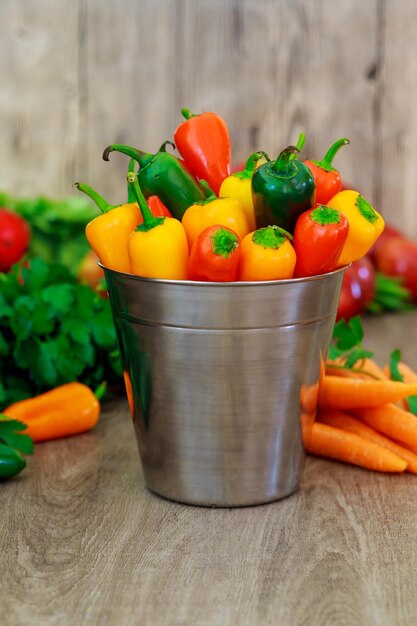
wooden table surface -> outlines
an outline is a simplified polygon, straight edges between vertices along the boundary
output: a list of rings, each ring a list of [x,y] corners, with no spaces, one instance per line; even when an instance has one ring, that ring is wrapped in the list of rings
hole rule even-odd
[[[75,438],[38,445],[26,471],[16,479],[0,485],[0,621],[3,626],[51,625],[230,626],[396,626],[417,624],[417,477],[410,475],[388,476],[318,459],[308,459],[300,490],[295,495],[274,504],[242,509],[208,509],[184,506],[161,499],[146,491],[126,402],[118,401],[105,408],[101,421],[95,431]],[[380,362],[386,361],[391,348],[400,347],[411,364],[416,366],[417,314],[365,319],[366,346],[375,350]]]

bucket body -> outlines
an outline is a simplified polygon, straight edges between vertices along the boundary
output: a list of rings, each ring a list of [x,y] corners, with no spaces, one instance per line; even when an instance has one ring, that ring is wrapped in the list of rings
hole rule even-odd
[[[314,420],[320,378],[332,334],[344,270],[306,279],[249,283],[207,283],[145,279],[120,273],[104,268],[121,354],[127,392],[146,484],[153,492],[170,499],[189,504],[230,507],[259,504],[279,499],[293,493],[299,485],[305,460],[304,440]]]

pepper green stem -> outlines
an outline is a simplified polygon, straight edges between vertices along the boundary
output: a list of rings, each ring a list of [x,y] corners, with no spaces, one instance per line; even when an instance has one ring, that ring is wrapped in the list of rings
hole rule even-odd
[[[143,224],[137,226],[136,230],[143,231],[148,231],[164,222],[165,218],[163,217],[154,217],[148,205],[141,189],[140,188],[136,174],[133,172],[128,172],[127,179],[129,186],[133,191],[133,193],[137,202],[143,218]]]
[[[171,141],[167,140],[161,145],[158,151],[159,152],[166,152],[166,146],[169,145],[174,149],[176,148],[175,144]]]
[[[277,173],[283,174],[287,172],[289,163],[291,163],[290,157],[294,154],[299,152],[299,149],[295,146],[289,146],[283,150],[278,156],[273,166]]]
[[[206,195],[206,200],[210,200],[218,198],[218,197],[213,190],[212,190],[207,181],[201,179],[199,182],[201,188],[202,188]]]
[[[196,115],[191,112],[190,109],[186,108],[182,108],[181,111],[181,113],[186,120],[196,116]]]
[[[343,138],[335,142],[329,149],[321,161],[312,161],[315,165],[323,169],[328,172],[333,171],[335,168],[332,167],[332,162],[336,154],[340,149],[341,147],[350,143],[349,139]]]
[[[253,233],[252,237],[252,241],[256,244],[261,246],[267,249],[277,249],[284,243],[286,239],[293,242],[293,236],[287,231],[275,225],[271,225],[266,227],[259,229]]]
[[[90,197],[100,210],[103,213],[105,213],[116,207],[111,205],[99,194],[93,189],[89,186],[83,183],[76,182],[73,186],[84,193]]]
[[[140,167],[144,167],[151,162],[155,155],[148,153],[142,151],[133,147],[120,144],[112,144],[105,149],[102,156],[103,160],[109,161],[109,154],[114,151],[122,153],[134,159],[140,166]]]
[[[133,191],[130,185],[128,185],[128,196],[127,201],[128,203],[132,203],[136,201]],[[129,161],[128,168],[128,174],[129,172],[133,172],[135,171],[136,163],[135,159],[131,158]]]
[[[257,163],[263,156],[269,163],[270,158],[266,152],[262,151],[258,151],[251,154],[248,158],[245,165],[244,169],[241,171],[235,172],[232,176],[239,179],[250,179],[252,176],[256,168]]]
[[[301,152],[304,146],[305,142],[305,135],[304,133],[300,133],[297,141],[296,146],[299,152]],[[290,160],[294,160],[296,158],[296,154],[294,153],[290,156]]]
[[[310,215],[310,219],[316,223],[323,226],[333,224],[339,224],[340,220],[340,212],[336,209],[323,205],[319,204],[316,208],[311,211]]]
[[[223,227],[219,227],[211,236],[212,246],[213,251],[216,255],[228,258],[237,247],[239,243],[238,236],[233,232]]]

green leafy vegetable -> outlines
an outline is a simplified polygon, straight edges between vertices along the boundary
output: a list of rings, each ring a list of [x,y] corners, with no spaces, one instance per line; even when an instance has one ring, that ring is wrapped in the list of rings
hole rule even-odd
[[[334,360],[339,359],[343,360],[343,365],[339,366],[348,369],[352,369],[358,361],[373,357],[373,353],[367,350],[362,347],[362,342],[364,334],[360,317],[356,316],[347,321],[343,319],[336,323],[333,332],[333,340],[330,346],[329,353],[329,359]]]
[[[58,385],[77,380],[94,389],[105,380],[109,390],[121,387],[122,374],[114,325],[108,300],[102,298],[88,286],[78,284],[74,276],[62,265],[47,262],[39,258],[30,259],[30,266],[21,270],[16,266],[7,274],[0,274],[0,410],[13,402],[36,395]]]
[[[26,428],[26,425],[17,420],[11,419],[7,415],[0,414],[0,442],[24,454],[32,454],[34,447],[33,442],[30,436],[22,433]]]
[[[378,272],[375,277],[375,294],[370,304],[366,306],[366,310],[371,313],[381,313],[386,310],[391,311],[408,311],[415,308],[410,290],[403,286],[403,279],[400,277],[390,277]]]
[[[50,262],[58,262],[64,265],[73,273],[77,273],[80,262],[89,249],[88,243],[85,236],[85,225],[98,215],[98,209],[91,204],[87,199],[80,197],[71,197],[65,200],[53,200],[45,197],[27,198],[15,198],[6,193],[0,193],[0,205],[12,209],[23,217],[30,225],[32,233],[29,252],[29,256],[38,256]]]
[[[395,381],[404,382],[404,378],[400,371],[398,366],[401,360],[401,351],[399,349],[393,350],[390,355],[390,378]],[[415,395],[407,398],[406,401],[408,405],[410,412],[417,416],[417,396]]]

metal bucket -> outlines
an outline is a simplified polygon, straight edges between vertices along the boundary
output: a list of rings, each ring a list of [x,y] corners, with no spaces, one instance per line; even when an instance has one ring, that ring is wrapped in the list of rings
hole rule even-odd
[[[282,498],[294,492],[300,483],[305,459],[303,442],[314,419],[320,374],[332,334],[344,269],[313,278],[251,283],[208,283],[146,279],[120,273],[104,268],[121,353],[127,391],[146,483],[150,490],[169,499],[189,504],[228,507],[261,504]]]

